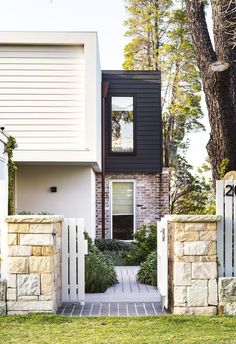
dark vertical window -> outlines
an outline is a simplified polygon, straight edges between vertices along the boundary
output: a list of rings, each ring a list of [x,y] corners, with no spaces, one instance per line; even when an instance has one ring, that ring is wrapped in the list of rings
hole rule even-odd
[[[112,97],[111,100],[111,128],[112,126],[111,135],[111,151],[114,152],[132,153],[134,150],[134,124],[133,97]]]

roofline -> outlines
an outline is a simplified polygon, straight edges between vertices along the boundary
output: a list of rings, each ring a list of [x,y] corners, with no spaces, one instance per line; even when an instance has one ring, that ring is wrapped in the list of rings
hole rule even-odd
[[[0,31],[0,45],[14,45],[12,44],[20,45],[48,45],[46,44],[53,45],[75,45],[86,44],[87,41],[96,40],[98,43],[98,35],[96,31]]]

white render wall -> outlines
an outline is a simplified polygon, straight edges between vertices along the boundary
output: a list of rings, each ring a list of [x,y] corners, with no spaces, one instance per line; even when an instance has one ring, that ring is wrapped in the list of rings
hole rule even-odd
[[[0,122],[5,125],[7,131],[17,139],[18,147],[14,152],[14,161],[22,163],[32,162],[41,163],[77,163],[91,165],[96,171],[100,171],[101,165],[101,72],[100,66],[97,36],[96,32],[0,32],[0,87],[2,91],[0,95]]]
[[[92,238],[95,238],[95,173],[91,167],[69,166],[23,165],[19,165],[17,169],[16,186],[16,207],[17,213],[24,210],[34,213],[38,213],[42,211],[46,211],[55,215],[63,215],[66,217],[76,217],[85,219],[85,230],[89,233]],[[49,192],[52,186],[57,186],[57,193]]]

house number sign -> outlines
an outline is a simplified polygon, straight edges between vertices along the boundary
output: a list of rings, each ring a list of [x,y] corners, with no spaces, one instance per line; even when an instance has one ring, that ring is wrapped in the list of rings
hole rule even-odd
[[[236,186],[230,185],[226,185],[225,188],[225,196],[229,196],[232,197],[236,196]]]

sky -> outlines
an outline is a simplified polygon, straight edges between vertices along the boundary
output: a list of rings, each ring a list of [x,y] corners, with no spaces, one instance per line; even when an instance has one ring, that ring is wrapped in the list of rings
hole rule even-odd
[[[123,23],[128,15],[125,8],[123,0],[0,0],[0,31],[97,31],[98,35],[101,65],[102,69],[122,69],[124,46],[128,43],[129,39],[124,37],[125,29]],[[189,151],[187,155],[187,159],[195,168],[204,162],[206,155],[206,151],[205,147],[209,137],[209,124],[205,115],[204,122],[207,129],[205,133],[199,133],[193,134],[189,137],[191,142]],[[202,102],[203,111],[206,112],[204,102]],[[208,18],[210,22],[210,14]]]

